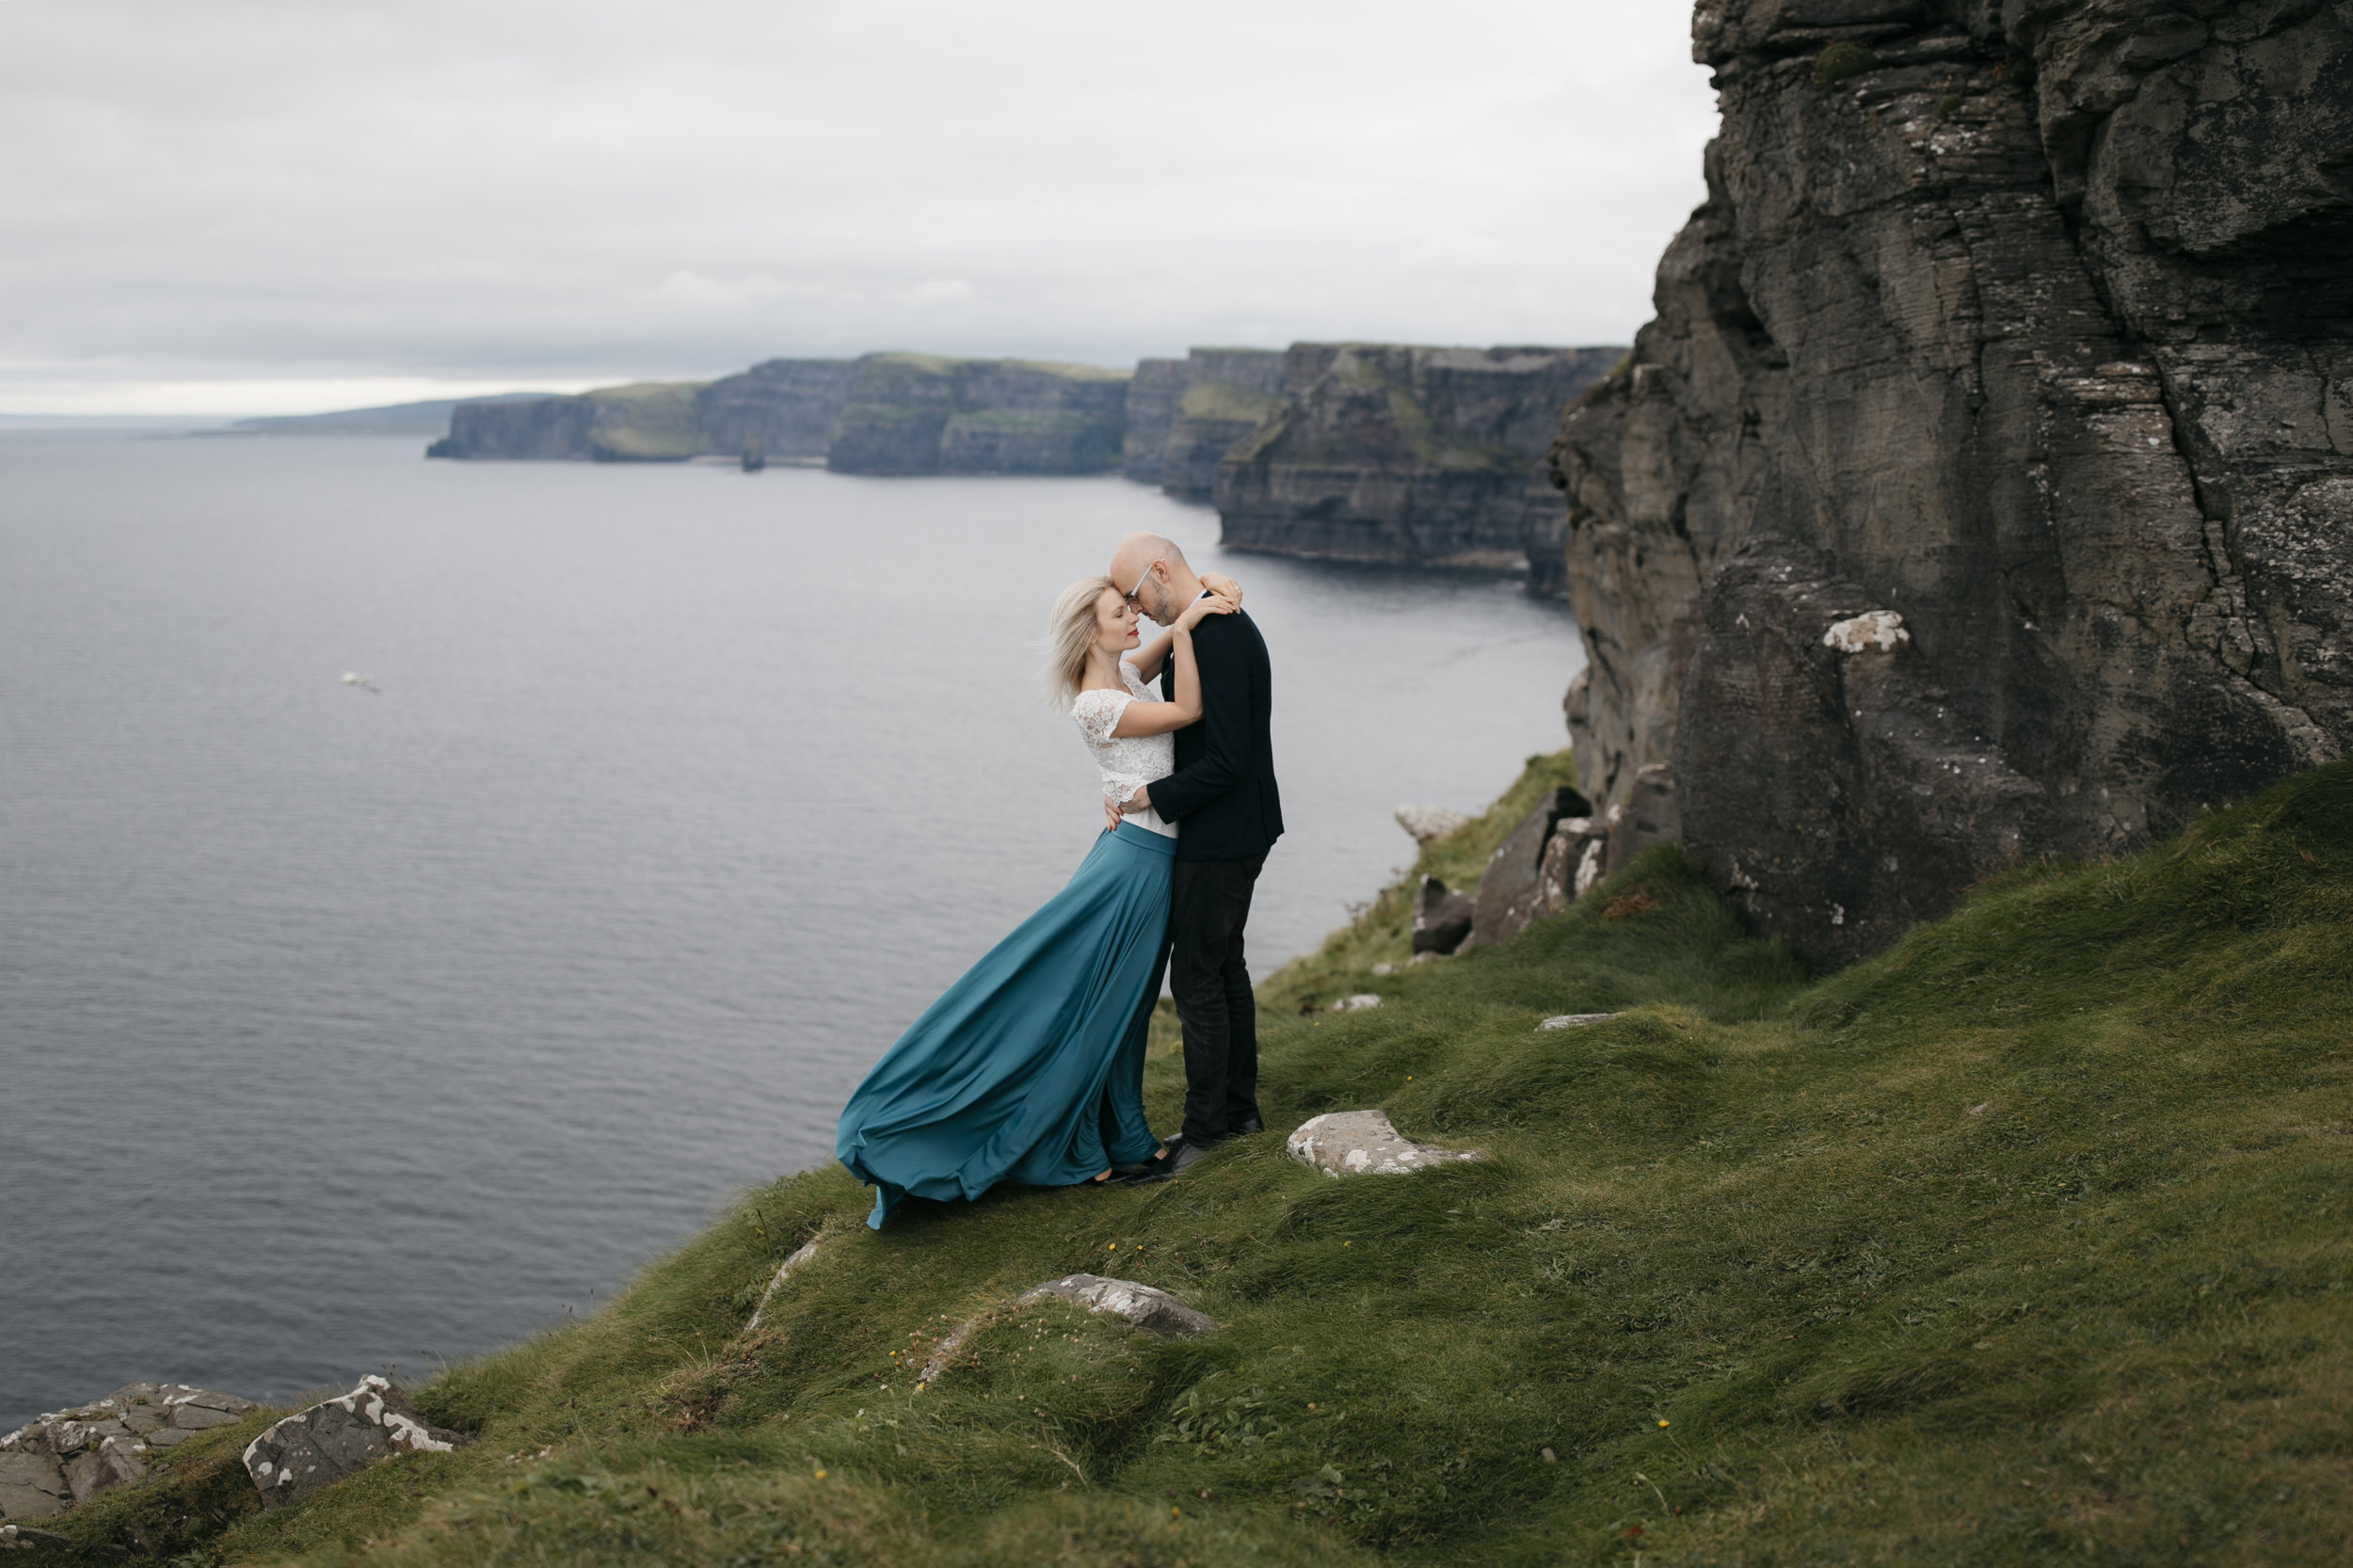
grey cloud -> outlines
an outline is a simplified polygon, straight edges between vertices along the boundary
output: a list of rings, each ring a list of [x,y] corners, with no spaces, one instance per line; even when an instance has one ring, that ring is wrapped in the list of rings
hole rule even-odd
[[[17,0],[0,12],[0,408],[40,407],[47,390],[209,383],[398,377],[523,383],[721,372],[770,353],[847,354],[886,345],[1118,361],[1194,343],[1346,336],[1456,342],[1623,340],[1643,318],[1657,250],[1700,195],[1699,151],[1715,116],[1676,3],[1245,5],[1221,0],[1155,10],[1091,3],[611,6],[510,3],[128,5],[112,0]]]

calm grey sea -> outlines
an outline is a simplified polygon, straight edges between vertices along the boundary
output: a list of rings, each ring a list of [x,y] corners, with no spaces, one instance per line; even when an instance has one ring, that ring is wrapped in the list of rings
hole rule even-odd
[[[264,1399],[485,1350],[585,1308],[745,1185],[829,1159],[834,1115],[855,1080],[936,992],[1066,878],[1098,829],[1096,775],[1070,725],[1035,699],[1046,606],[1130,528],[1154,527],[1242,581],[1276,663],[1276,754],[1290,830],[1268,863],[1251,928],[1260,972],[1312,944],[1411,855],[1389,812],[1403,800],[1481,807],[1531,753],[1563,744],[1557,703],[1580,657],[1567,614],[1499,582],[1219,554],[1214,516],[1117,480],[864,480],[800,470],[426,463],[412,440],[167,439],[106,432],[0,433],[0,1429],[135,1379],[181,1379]]]

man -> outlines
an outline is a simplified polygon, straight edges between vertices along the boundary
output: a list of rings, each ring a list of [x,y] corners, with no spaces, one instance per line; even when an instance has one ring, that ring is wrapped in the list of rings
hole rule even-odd
[[[1283,826],[1270,740],[1271,670],[1265,644],[1246,611],[1209,617],[1192,633],[1205,714],[1199,723],[1175,732],[1175,773],[1140,790],[1115,810],[1128,814],[1150,808],[1178,826],[1165,956],[1183,1036],[1187,1088],[1181,1131],[1144,1180],[1167,1179],[1184,1171],[1226,1136],[1258,1130],[1255,1001],[1244,954],[1244,930],[1257,877]],[[1178,548],[1164,536],[1139,533],[1121,541],[1108,573],[1140,612],[1166,627],[1206,591]],[[1161,674],[1163,696],[1174,698],[1174,659]],[[1158,999],[1156,983],[1143,1003],[1147,1011]]]

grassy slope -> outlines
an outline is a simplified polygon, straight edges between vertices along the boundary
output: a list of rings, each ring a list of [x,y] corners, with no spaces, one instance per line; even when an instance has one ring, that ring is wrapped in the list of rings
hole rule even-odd
[[[460,1562],[1128,1563],[2087,1561],[2137,1564],[2344,1560],[2353,1508],[2346,1182],[2353,1108],[2353,764],[2321,770],[2131,860],[2018,873],[1879,958],[1814,984],[1740,928],[1668,849],[1506,947],[1372,981],[1367,966],[1401,946],[1396,895],[1262,990],[1266,1134],[1241,1142],[1175,1186],[1107,1192],[1001,1192],[968,1208],[919,1206],[879,1238],[856,1228],[866,1202],[837,1170],[783,1179],[643,1274],[605,1312],[448,1374],[423,1394],[434,1416],[484,1430],[466,1453],[393,1461],[281,1513],[235,1516],[207,1548],[216,1559]],[[1493,1160],[1396,1178],[1327,1179],[1281,1157],[1281,1131],[1322,1109],[1382,1105],[1409,1135],[1490,1149]],[[1225,1323],[1214,1337],[1170,1344],[1062,1308],[1006,1311],[1012,1291],[1082,1268],[1163,1285]],[[172,1483],[114,1495],[72,1527],[88,1538],[136,1516],[165,1550],[215,1528],[170,1525],[234,1459],[225,1441]],[[905,1366],[954,1320],[997,1314],[936,1388],[914,1392]],[[820,1230],[832,1234],[752,1335],[741,1329],[776,1258]],[[1426,859],[1474,866],[1514,812],[1509,804]],[[1295,1002],[1364,988],[1387,996],[1378,1012],[1310,1018]],[[1174,1113],[1176,1063],[1156,1055],[1147,1086],[1158,1121]],[[1541,1015],[1623,1007],[1609,1024],[1538,1034]],[[1545,760],[1514,790],[1524,801],[1561,766]]]

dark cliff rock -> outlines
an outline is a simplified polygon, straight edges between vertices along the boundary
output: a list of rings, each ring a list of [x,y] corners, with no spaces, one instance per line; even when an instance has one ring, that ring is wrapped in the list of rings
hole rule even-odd
[[[1545,519],[1561,506],[1544,478],[1543,455],[1564,406],[1623,355],[1621,348],[1437,348],[1353,344],[1294,345],[1286,355],[1283,402],[1274,413],[1223,456],[1214,483],[1225,544],[1231,547],[1339,559],[1454,565],[1515,565],[1522,559],[1532,514]]]
[[[1187,360],[1149,358],[1139,360],[1128,383],[1125,401],[1126,427],[1123,439],[1122,475],[1134,483],[1157,487],[1161,481],[1164,454],[1177,407],[1189,384]]]
[[[537,399],[459,403],[451,410],[450,434],[427,448],[429,457],[660,461],[683,460],[705,449],[696,409],[701,383],[639,383],[571,395]]]
[[[1226,452],[1273,414],[1280,405],[1286,357],[1281,350],[1195,348],[1183,360],[1141,360],[1128,393],[1125,475],[1134,481],[1159,486],[1179,499],[1205,503],[1211,499],[1217,464]]]
[[[2353,721],[2353,8],[2304,0],[2229,4],[1708,0],[1697,13],[1695,55],[1716,70],[1723,130],[1707,153],[1708,200],[1668,250],[1631,362],[1569,411],[1551,459],[1568,502],[1563,566],[1590,659],[1566,705],[1581,778],[1629,837],[1678,833],[1758,924],[1820,965],[1868,952],[2014,856],[2121,850],[2346,746]]]
[[[427,449],[429,457],[673,461],[705,454],[825,464],[840,472],[883,474],[972,473],[1048,474],[1099,472],[1118,466],[1125,422],[1127,374],[1095,367],[1013,360],[968,360],[906,354],[875,354],[856,360],[773,360],[712,383],[648,383],[525,401],[461,404],[452,410],[450,434]]]
[[[723,455],[756,454],[764,460],[816,463],[827,458],[837,422],[849,398],[853,360],[778,359],[759,363],[744,373],[711,382],[697,396],[697,411],[705,450]]]
[[[1188,383],[1175,411],[1165,443],[1161,487],[1166,494],[1193,503],[1209,503],[1213,498],[1218,465],[1225,456],[1280,409],[1288,355],[1276,350],[1193,349],[1187,358]]]
[[[1105,472],[1120,466],[1128,375],[1094,367],[1016,360],[963,360],[908,354],[879,354],[857,360],[826,465],[837,472],[876,474],[971,473],[1069,473]]]

